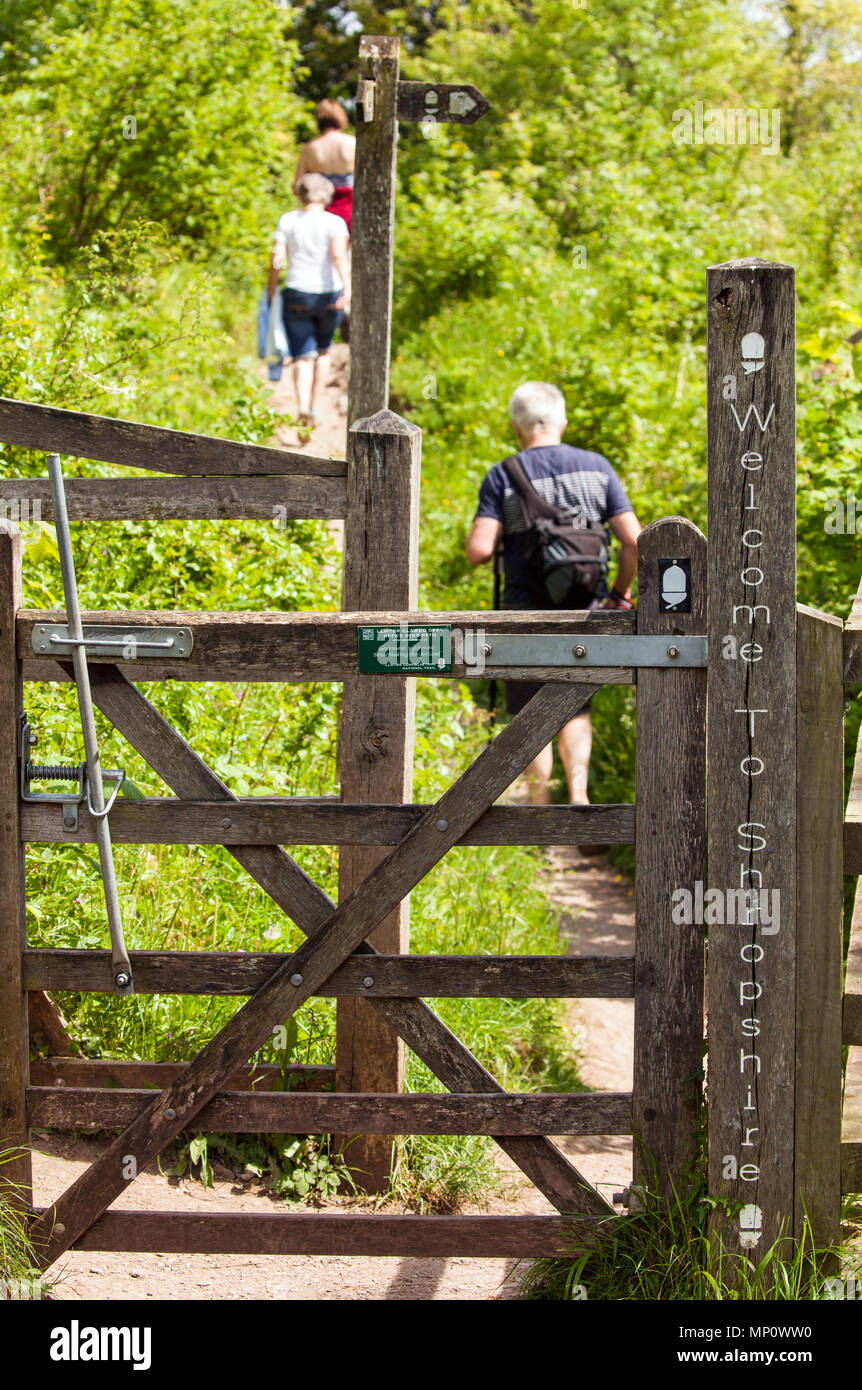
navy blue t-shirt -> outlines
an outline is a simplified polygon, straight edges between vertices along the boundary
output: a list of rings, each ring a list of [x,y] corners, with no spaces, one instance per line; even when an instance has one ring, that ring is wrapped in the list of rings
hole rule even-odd
[[[530,447],[519,454],[525,473],[540,495],[574,525],[591,520],[605,523],[610,517],[634,510],[611,464],[602,455],[561,444]],[[526,524],[520,499],[503,468],[501,462],[490,468],[480,487],[476,517],[490,516],[503,524],[503,555],[505,578],[503,605],[508,608],[528,608],[534,606],[528,580],[525,549]]]

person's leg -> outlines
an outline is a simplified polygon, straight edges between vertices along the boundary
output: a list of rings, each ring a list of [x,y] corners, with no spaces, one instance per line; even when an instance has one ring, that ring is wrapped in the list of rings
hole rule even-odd
[[[547,805],[551,802],[550,782],[553,766],[553,748],[550,742],[525,769],[524,774],[527,784],[529,800],[531,805]]]
[[[314,363],[314,369],[310,400],[311,424],[318,424],[318,412],[328,376],[328,353],[321,349]]]
[[[301,420],[307,419],[311,410],[311,400],[317,350],[313,309],[314,295],[288,286],[283,293],[284,320],[290,354],[292,359],[292,372],[297,401],[297,411]]]
[[[308,416],[312,408],[311,403],[314,376],[316,371],[316,361],[314,357],[307,356],[294,359],[292,366],[298,413],[301,420]]]
[[[592,738],[590,713],[579,713],[561,729],[559,736],[559,749],[568,784],[570,802],[574,805],[584,805],[589,804],[587,785]]]
[[[312,310],[314,321],[315,341],[318,355],[316,360],[310,398],[310,422],[313,427],[319,423],[318,410],[328,376],[327,356],[342,312],[333,308],[339,292],[333,291],[316,295]]]

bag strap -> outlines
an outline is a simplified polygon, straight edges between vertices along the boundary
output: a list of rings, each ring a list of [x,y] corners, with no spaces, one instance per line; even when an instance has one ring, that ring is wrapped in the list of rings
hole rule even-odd
[[[542,516],[559,523],[562,521],[561,513],[544,498],[529,481],[518,454],[504,460],[502,466],[514,488],[520,497],[528,524],[538,516]]]

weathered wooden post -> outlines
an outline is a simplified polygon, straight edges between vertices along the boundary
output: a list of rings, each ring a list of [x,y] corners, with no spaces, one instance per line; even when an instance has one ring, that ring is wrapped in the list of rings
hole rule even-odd
[[[15,615],[22,606],[21,571],[21,537],[16,527],[5,524],[0,528],[0,783],[3,805],[0,827],[0,1149],[21,1151],[0,1168],[0,1182],[19,1185],[20,1190],[12,1196],[23,1205],[29,1202],[32,1185],[26,1105],[29,1064],[27,997],[22,984],[22,953],[25,945],[24,848],[20,837],[19,818],[18,738],[23,702],[22,665],[16,653]]]
[[[843,850],[844,736],[843,624],[838,618],[799,605],[797,609],[797,941],[795,1167],[795,1234],[800,1239],[806,1217],[817,1247],[837,1244],[840,1238],[841,1164],[843,934]]]
[[[710,268],[708,275],[708,711],[707,738],[709,891],[704,917],[708,938],[708,1024],[709,1178],[712,1193],[742,1203],[737,1215],[720,1224],[729,1249],[757,1260],[781,1234],[792,1237],[794,1226],[794,1097],[795,1091],[797,794],[795,416],[794,271],[789,267],[752,258]]]
[[[399,39],[365,35],[360,41],[357,98],[357,140],[352,247],[352,301],[348,417],[350,425],[342,607],[348,611],[408,611],[416,606],[420,432],[388,411],[398,121],[472,123],[488,109],[488,101],[472,86],[399,81]],[[409,802],[412,792],[414,681],[361,677],[344,682],[340,747],[341,799],[359,802]],[[337,1016],[337,1085],[339,1090],[398,1091],[403,1080],[403,1046],[389,1027],[360,1000],[341,999]],[[368,1191],[385,1187],[390,1174],[391,1139],[370,1135],[352,1141],[347,1159]],[[340,852],[339,892],[343,898],[381,858],[381,851],[344,847]],[[380,950],[397,953],[409,950],[407,903],[379,926],[372,939]]]
[[[706,752],[704,738],[707,675],[703,668],[679,669],[640,668],[637,681],[636,826],[635,1050],[633,1086],[634,1184],[652,1187],[651,1157],[655,1159],[658,1190],[668,1198],[681,1189],[683,1177],[695,1154],[703,1044],[704,931],[690,907],[706,876]],[[706,540],[696,526],[683,518],[664,518],[643,529],[638,541],[638,634],[660,634],[669,638],[704,634],[706,622]],[[639,1140],[652,1157],[639,1151]]]
[[[359,85],[357,93],[357,137],[352,228],[352,295],[348,423],[373,414],[388,407],[394,235],[395,179],[398,128],[397,101],[400,44],[396,37],[362,37],[359,49]]]
[[[396,157],[399,121],[422,123],[431,129],[442,123],[473,124],[490,108],[487,100],[473,85],[399,81],[399,40],[395,37],[363,36],[359,48],[359,81],[357,91],[357,134],[352,243],[352,297],[348,423],[388,408],[393,267]]]
[[[417,601],[419,497],[421,430],[395,415],[385,410],[352,425],[349,434],[342,607],[346,611],[412,611]],[[353,676],[343,682],[339,758],[342,800],[357,803],[395,803],[411,801],[414,736],[415,678]],[[337,1009],[336,1090],[397,1093],[403,1084],[404,1046],[383,1018],[360,999],[341,997]],[[393,1141],[387,1136],[361,1136],[352,1141],[346,1155],[358,1184],[371,1192],[387,1186]],[[343,901],[385,855],[386,849],[363,846],[344,846],[339,853],[339,896]],[[370,939],[379,951],[395,955],[409,950],[409,904],[405,901],[376,928]]]

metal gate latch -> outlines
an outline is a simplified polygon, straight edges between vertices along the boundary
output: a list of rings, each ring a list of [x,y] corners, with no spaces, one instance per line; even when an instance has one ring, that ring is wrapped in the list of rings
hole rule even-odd
[[[86,760],[77,765],[65,764],[33,764],[29,750],[37,745],[38,737],[31,730],[25,713],[20,718],[19,745],[20,767],[20,792],[22,800],[32,803],[53,803],[62,805],[62,827],[66,833],[76,833],[79,825],[78,810],[81,803],[86,799],[88,812],[97,819],[107,816],[125,779],[125,771],[121,769],[102,769],[102,778],[116,784],[103,811],[97,811],[93,805],[88,776]],[[70,793],[38,793],[32,791],[31,784],[35,781],[78,782],[77,796]]]

